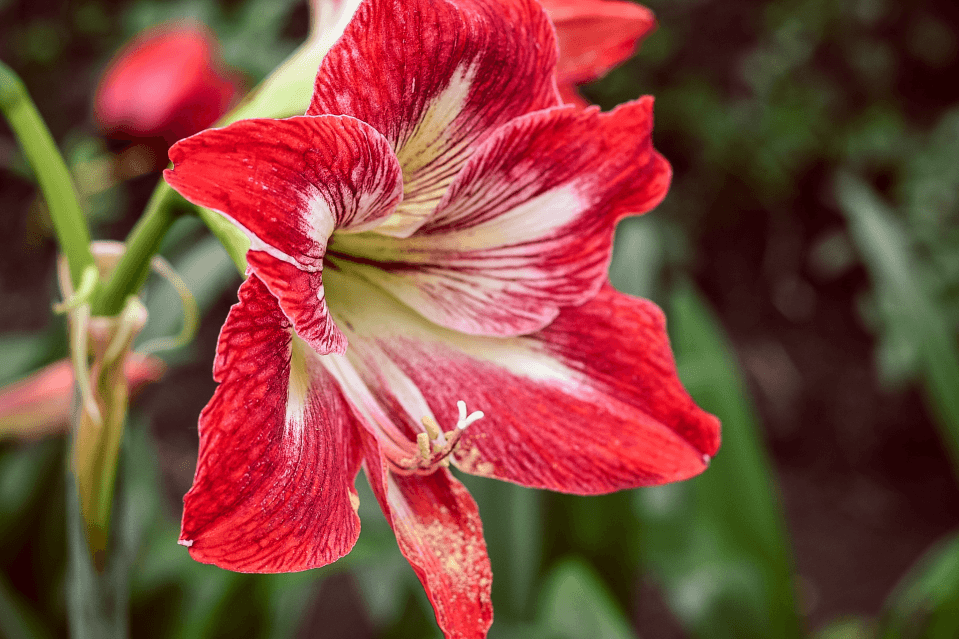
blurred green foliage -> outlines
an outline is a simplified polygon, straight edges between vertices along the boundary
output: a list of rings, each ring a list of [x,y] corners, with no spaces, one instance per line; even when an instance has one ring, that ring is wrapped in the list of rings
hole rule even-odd
[[[916,638],[947,639],[959,635],[959,536],[954,535],[937,543],[922,557],[903,579],[892,594],[880,619],[876,636],[885,639],[911,639]]]
[[[724,445],[706,473],[686,482],[635,491],[634,506],[643,522],[642,551],[646,564],[665,586],[671,606],[696,636],[707,638],[798,637],[804,635],[796,604],[793,561],[768,457],[764,451],[761,432],[728,342],[702,300],[689,286],[678,286],[673,293],[669,308],[681,377],[698,405],[722,419]]]

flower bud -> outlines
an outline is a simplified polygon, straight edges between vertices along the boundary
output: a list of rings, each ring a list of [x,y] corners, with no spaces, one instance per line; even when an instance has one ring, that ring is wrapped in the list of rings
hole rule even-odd
[[[208,127],[225,113],[238,96],[241,82],[239,76],[227,67],[220,57],[215,37],[205,26],[195,23],[179,23],[165,25],[142,32],[117,54],[103,75],[96,94],[94,112],[97,123],[106,134],[119,139],[162,139],[167,145]]]

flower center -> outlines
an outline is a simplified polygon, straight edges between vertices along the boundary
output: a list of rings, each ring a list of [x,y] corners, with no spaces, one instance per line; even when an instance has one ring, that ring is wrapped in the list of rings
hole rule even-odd
[[[408,474],[429,474],[441,467],[449,467],[450,463],[449,458],[466,428],[471,424],[485,416],[482,411],[475,411],[467,415],[466,403],[460,399],[457,403],[459,413],[459,417],[455,427],[451,430],[444,432],[434,418],[428,415],[423,417],[421,421],[424,431],[417,434],[416,441],[418,454],[400,461],[398,471]]]

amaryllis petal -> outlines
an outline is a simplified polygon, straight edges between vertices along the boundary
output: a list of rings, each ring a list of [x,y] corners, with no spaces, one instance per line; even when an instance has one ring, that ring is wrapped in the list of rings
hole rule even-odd
[[[544,328],[559,312],[560,307],[579,304],[596,294],[606,278],[615,224],[623,216],[644,213],[659,203],[667,191],[671,175],[669,164],[651,147],[652,98],[643,98],[607,113],[568,106],[529,114],[504,125],[474,154],[449,189],[435,214],[410,238],[393,238],[372,233],[334,237],[329,250],[332,259],[354,260],[348,267],[383,287],[436,323],[469,334],[507,336],[524,334]]]
[[[553,74],[556,58],[554,31],[542,9],[534,0],[493,1],[489,0],[406,0],[402,2],[367,2],[361,5],[344,34],[322,62],[309,114],[348,114],[372,125],[392,143],[403,169],[405,199],[394,216],[377,230],[402,237],[411,234],[427,219],[473,150],[500,125],[526,113],[560,104]]]
[[[523,485],[579,494],[594,494],[685,479],[702,472],[719,446],[719,421],[696,407],[677,377],[661,311],[650,302],[623,295],[607,286],[582,306],[565,308],[551,325],[536,334],[506,339],[463,335],[431,324],[413,311],[359,279],[338,273],[331,280],[331,307],[336,319],[349,327],[350,357],[377,403],[393,413],[393,423],[417,424],[426,414],[435,418],[443,431],[457,430],[457,401],[464,401],[469,411],[482,410],[486,416],[465,428],[452,452],[455,463],[465,472],[513,481]],[[427,408],[410,415],[414,393]],[[361,424],[380,439],[388,438],[367,420]],[[353,391],[345,387],[344,394],[351,404],[358,403]],[[350,297],[363,300],[362,306],[348,304]],[[401,468],[404,460],[393,458],[394,466]]]
[[[631,56],[639,40],[649,34],[655,26],[654,14],[646,8],[631,2],[607,0],[539,0],[555,25],[560,53],[557,71],[558,81],[561,87],[587,82],[600,77]]]
[[[422,583],[433,606],[439,627],[448,639],[483,639],[492,623],[493,613],[490,595],[492,576],[477,506],[465,487],[444,468],[425,476],[403,476],[392,473],[380,454],[375,441],[369,439],[365,465],[370,484],[396,536],[401,551],[410,563]]]
[[[220,337],[213,376],[221,383],[200,418],[200,454],[193,486],[186,496],[180,543],[189,547],[193,559],[242,572],[290,572],[326,565],[349,552],[360,533],[354,481],[362,456],[355,434],[351,414],[340,392],[306,344],[293,338],[290,324],[262,282],[252,275],[240,288],[240,302],[232,308]]]
[[[387,141],[371,127],[350,117],[300,117],[283,120],[243,120],[222,129],[209,130],[181,141],[169,151],[175,168],[165,171],[166,181],[189,201],[216,210],[239,226],[251,239],[249,262],[252,270],[262,278],[301,337],[320,353],[343,352],[347,346],[339,330],[328,318],[321,273],[327,241],[334,229],[355,233],[373,227],[392,213],[402,196],[402,178],[399,165]]]

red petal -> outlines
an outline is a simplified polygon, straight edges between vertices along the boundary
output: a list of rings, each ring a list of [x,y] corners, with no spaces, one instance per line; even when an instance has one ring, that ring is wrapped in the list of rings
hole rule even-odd
[[[240,572],[290,572],[326,565],[351,551],[359,532],[354,481],[362,455],[351,439],[356,436],[350,412],[339,390],[309,349],[292,343],[290,325],[265,287],[254,275],[240,287],[240,302],[232,308],[220,337],[213,376],[221,383],[200,418],[200,454],[193,486],[186,496],[180,543],[189,547],[193,559]]]
[[[484,639],[492,623],[493,613],[490,595],[492,576],[477,506],[465,487],[444,468],[425,476],[399,476],[389,471],[374,441],[369,441],[365,467],[372,488],[395,534],[400,548],[420,580],[434,608],[438,624],[447,639]]]
[[[251,239],[250,266],[278,299],[282,309],[292,321],[298,335],[320,353],[344,352],[346,343],[327,315],[320,273],[328,239],[333,230],[361,231],[375,226],[392,213],[403,192],[401,170],[386,140],[370,127],[350,117],[295,117],[285,120],[248,120],[193,136],[176,144],[169,152],[175,168],[165,171],[166,181],[192,203],[217,210],[240,227]]]
[[[418,404],[410,399],[416,392],[445,431],[457,424],[457,400],[464,400],[469,411],[480,410],[487,415],[466,429],[454,452],[456,463],[466,472],[513,481],[522,485],[580,494],[594,494],[685,479],[702,472],[719,445],[719,422],[694,404],[677,377],[661,311],[650,302],[625,296],[608,287],[582,306],[565,308],[551,325],[536,334],[512,339],[470,337],[436,327],[402,305],[356,279],[347,281],[337,274],[336,290],[363,301],[362,305],[331,297],[332,312],[350,327],[351,355],[378,404],[393,412],[393,423],[417,423],[424,415],[402,415],[403,407]],[[346,390],[347,400],[354,403],[353,391]],[[375,425],[362,424],[376,435]]]
[[[579,94],[573,83],[560,83],[558,86],[559,91],[564,103],[578,106],[584,108],[590,104],[590,103]]]
[[[557,72],[559,84],[584,83],[600,77],[632,55],[639,40],[647,36],[656,27],[653,13],[646,8],[630,2],[603,0],[539,0],[555,25],[560,54]]]
[[[685,479],[702,472],[720,445],[719,421],[696,406],[679,381],[665,329],[665,317],[653,302],[628,297],[607,286],[593,299],[580,307],[566,308],[550,326],[529,338],[547,353],[581,375],[579,388],[563,388],[555,384],[531,385],[519,376],[479,372],[490,386],[511,388],[511,392],[499,394],[468,392],[464,398],[472,408],[487,410],[493,418],[481,420],[468,429],[456,458],[467,472],[471,470],[524,485],[580,494],[591,494]],[[502,428],[501,414],[511,412],[508,426]]]
[[[401,236],[409,235],[427,218],[470,154],[494,129],[520,115],[560,104],[553,77],[557,48],[552,28],[540,6],[531,0],[492,2],[485,0],[410,0],[363,3],[342,37],[322,62],[309,114],[347,114],[369,123],[391,141],[403,167],[405,196],[396,217],[378,230]]]
[[[476,152],[449,189],[433,218],[409,238],[336,236],[333,246],[338,255],[362,258],[347,266],[378,284],[437,324],[468,334],[510,336],[533,332],[547,325],[563,306],[576,305],[595,295],[606,278],[615,224],[622,216],[645,213],[666,195],[671,175],[669,164],[651,147],[652,98],[643,98],[604,114],[593,108],[583,111],[570,106],[530,114],[505,125]]]

